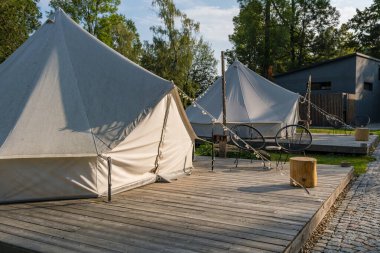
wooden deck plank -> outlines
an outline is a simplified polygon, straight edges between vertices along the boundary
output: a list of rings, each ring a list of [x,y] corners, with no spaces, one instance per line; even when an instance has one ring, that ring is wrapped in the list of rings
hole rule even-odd
[[[80,223],[80,215],[70,216],[71,220],[65,219],[58,217],[50,216],[45,213],[38,218],[34,218],[39,215],[28,213],[29,218],[17,211],[17,213],[8,214],[7,217],[16,219],[16,224],[21,220],[25,222],[22,224],[29,228],[35,228],[35,231],[49,235],[61,236],[73,240],[77,240],[91,244],[103,248],[100,252],[106,252],[106,250],[110,250],[118,252],[125,252],[129,250],[132,252],[181,252],[186,253],[195,252],[199,252],[198,248],[191,250],[186,247],[180,249],[181,244],[174,242],[166,242],[161,238],[157,238],[157,235],[153,235],[144,231],[144,236],[138,237],[134,236],[139,227],[132,227],[129,229],[130,233],[123,233],[122,226],[115,221],[109,229],[109,224],[95,225],[96,219],[92,219],[90,223],[88,218],[86,224],[81,224]],[[54,231],[47,229],[52,221],[54,223],[57,221],[68,224],[80,224],[81,226],[81,231],[77,230],[75,234],[71,233],[69,234],[59,231]],[[39,223],[36,224],[36,220],[40,220]],[[31,218],[31,220],[29,216],[35,216]],[[142,248],[135,247],[136,245]],[[173,248],[173,245],[178,247]],[[43,226],[42,228],[38,226]]]
[[[140,213],[131,214],[121,210],[117,211],[111,210],[109,206],[103,208],[99,211],[96,211],[94,207],[84,206],[69,207],[71,208],[65,207],[64,209],[60,208],[60,210],[64,210],[68,212],[80,214],[84,214],[88,216],[106,220],[118,221],[125,224],[133,225],[147,228],[159,231],[163,230],[165,234],[169,234],[173,236],[181,237],[183,236],[192,237],[192,239],[198,242],[208,240],[209,246],[217,244],[224,247],[224,249],[232,250],[235,246],[240,245],[251,248],[242,251],[245,252],[252,252],[253,249],[257,250],[270,247],[271,248],[277,248],[277,245],[272,245],[264,244],[258,241],[241,239],[242,238],[234,238],[225,236],[215,233],[210,233],[199,230],[194,230],[188,228],[173,226],[171,221],[160,218],[158,223],[157,221],[153,222],[152,217],[142,218]],[[182,221],[192,217],[182,216]],[[160,217],[160,213],[155,213],[156,217]],[[231,246],[229,241],[235,242]],[[284,233],[289,231],[281,229]],[[247,225],[244,228],[249,229]],[[244,247],[238,247],[244,249]]]
[[[161,222],[158,228],[162,228],[162,226],[169,227],[173,226],[179,229],[188,229],[200,231],[206,231],[211,233],[220,234],[224,236],[230,236],[242,239],[255,240],[265,237],[260,233],[254,234],[244,233],[237,229],[234,231],[229,231],[229,227],[215,227],[219,230],[212,229],[212,226],[202,226],[197,223],[192,224],[187,220],[177,220],[177,223],[166,221],[160,217],[148,217],[151,223]],[[91,224],[91,233],[94,229],[94,226],[104,226],[101,230],[108,230],[104,232],[113,234],[112,229],[122,226],[124,229],[127,225],[133,232],[141,232],[144,228],[151,229],[149,224],[143,224],[138,221],[132,222],[134,224],[129,224],[127,220],[123,219],[120,223],[120,217],[109,216],[103,219],[97,219],[98,215],[86,212],[84,212],[85,216],[82,217],[82,222],[86,222],[86,224]],[[43,215],[47,214],[51,215],[48,219],[58,220],[70,223],[72,218],[76,218],[79,216],[75,213],[71,214],[70,212],[63,211],[60,209],[43,209]],[[287,240],[278,240],[271,238],[266,242],[271,241],[280,245],[286,244]],[[198,244],[200,243],[195,240],[186,239],[186,243],[192,242]],[[124,234],[130,230],[116,230]],[[144,233],[145,237],[150,234],[145,231]],[[157,230],[159,234],[160,229],[152,229]],[[166,233],[164,238],[168,238]],[[223,249],[227,249],[223,245]],[[210,252],[209,248],[206,252]],[[157,234],[152,235],[157,237]],[[211,244],[206,241],[206,244]],[[59,216],[65,217],[63,219]],[[87,225],[85,229],[89,228]]]
[[[55,253],[75,253],[78,251],[63,248],[57,245],[53,245],[45,243],[40,242],[32,239],[25,238],[20,235],[16,235],[9,233],[10,232],[5,233],[0,230],[0,252],[5,253],[28,253],[32,252]]]
[[[233,159],[217,160],[214,173],[209,172],[210,164],[208,158],[200,158],[194,163],[197,167],[191,176],[178,179],[170,183],[153,184],[116,195],[110,204],[99,199],[43,202],[7,205],[0,205],[0,249],[20,246],[19,250],[41,251],[46,244],[47,252],[73,251],[82,252],[187,252],[295,252],[318,223],[352,175],[351,169],[334,166],[321,166],[318,171],[319,175],[319,187],[310,190],[311,194],[307,195],[303,189],[289,186],[286,166],[281,174],[278,170],[266,171],[258,169],[258,165],[247,160],[240,160],[238,168],[233,168]]]

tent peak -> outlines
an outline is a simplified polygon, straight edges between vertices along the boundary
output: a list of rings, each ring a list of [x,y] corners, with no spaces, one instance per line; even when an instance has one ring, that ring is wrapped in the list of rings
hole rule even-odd
[[[56,11],[51,13],[46,21],[46,23],[50,24],[55,23],[57,15],[61,13],[66,14],[64,10],[60,7],[59,7],[55,10]]]

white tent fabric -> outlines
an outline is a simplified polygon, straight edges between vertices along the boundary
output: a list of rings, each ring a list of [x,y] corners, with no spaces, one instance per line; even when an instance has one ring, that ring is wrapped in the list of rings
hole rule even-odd
[[[256,128],[265,136],[270,137],[274,137],[279,129],[284,125],[297,123],[299,118],[298,109],[298,101],[299,95],[283,88],[268,80],[259,75],[245,66],[239,61],[236,61],[230,65],[225,74],[226,82],[226,113],[227,125],[231,125],[243,123],[249,124]],[[216,82],[207,89],[204,93],[197,98],[196,102],[218,120],[212,125],[212,118],[196,106],[189,106],[186,110],[187,115],[197,135],[201,137],[211,137],[212,131],[216,134],[222,134],[221,122],[222,122],[222,81],[220,77]]]
[[[84,30],[67,16],[62,10],[58,10],[55,14],[0,66],[0,167],[0,202],[102,196],[107,190],[107,181],[108,171],[107,162],[100,156],[112,158],[112,188],[114,193],[155,181],[157,176],[164,173],[167,178],[176,176],[192,166],[192,148],[195,135],[183,109],[177,92],[173,84],[147,71],[111,49]]]

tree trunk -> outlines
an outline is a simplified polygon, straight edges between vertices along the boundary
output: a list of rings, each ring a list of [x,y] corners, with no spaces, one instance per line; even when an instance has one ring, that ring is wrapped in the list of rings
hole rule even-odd
[[[296,16],[295,9],[295,0],[292,0],[291,3],[291,14],[290,33],[290,42],[291,60],[291,67],[294,68],[295,66],[296,59],[295,48],[295,14]]]
[[[270,63],[270,1],[272,0],[266,0],[265,7],[265,25],[264,29],[265,29],[264,49],[263,69],[263,76],[267,78],[268,78],[268,74]]]
[[[317,186],[317,168],[316,170],[317,161],[315,158],[307,157],[293,157],[289,159],[290,165],[290,178],[291,176],[290,183],[291,185],[296,186],[299,184],[307,188],[312,188]],[[293,181],[295,180],[296,182]]]

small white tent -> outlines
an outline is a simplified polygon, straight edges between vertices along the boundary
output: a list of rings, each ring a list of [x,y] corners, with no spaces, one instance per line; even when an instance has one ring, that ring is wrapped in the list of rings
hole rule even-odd
[[[105,158],[112,157],[112,192],[115,193],[156,181],[158,175],[169,179],[177,176],[192,166],[192,149],[195,135],[183,109],[177,91],[172,83],[145,70],[111,49],[84,30],[67,16],[61,9],[51,18],[0,66],[0,202],[88,197],[100,196],[107,193],[108,166]]]
[[[298,101],[299,95],[283,88],[264,78],[248,68],[238,61],[235,61],[228,69],[225,74],[226,82],[226,117],[228,126],[236,124],[249,124],[256,128],[266,137],[274,137],[279,129],[286,125],[297,123],[299,119],[298,108]],[[197,135],[201,137],[211,137],[212,131],[216,134],[222,134],[222,130],[221,126],[223,114],[222,113],[222,81],[220,77],[208,90],[197,98],[196,102],[200,105],[216,119],[214,125],[210,116],[197,107],[189,106],[186,110],[187,115]]]

